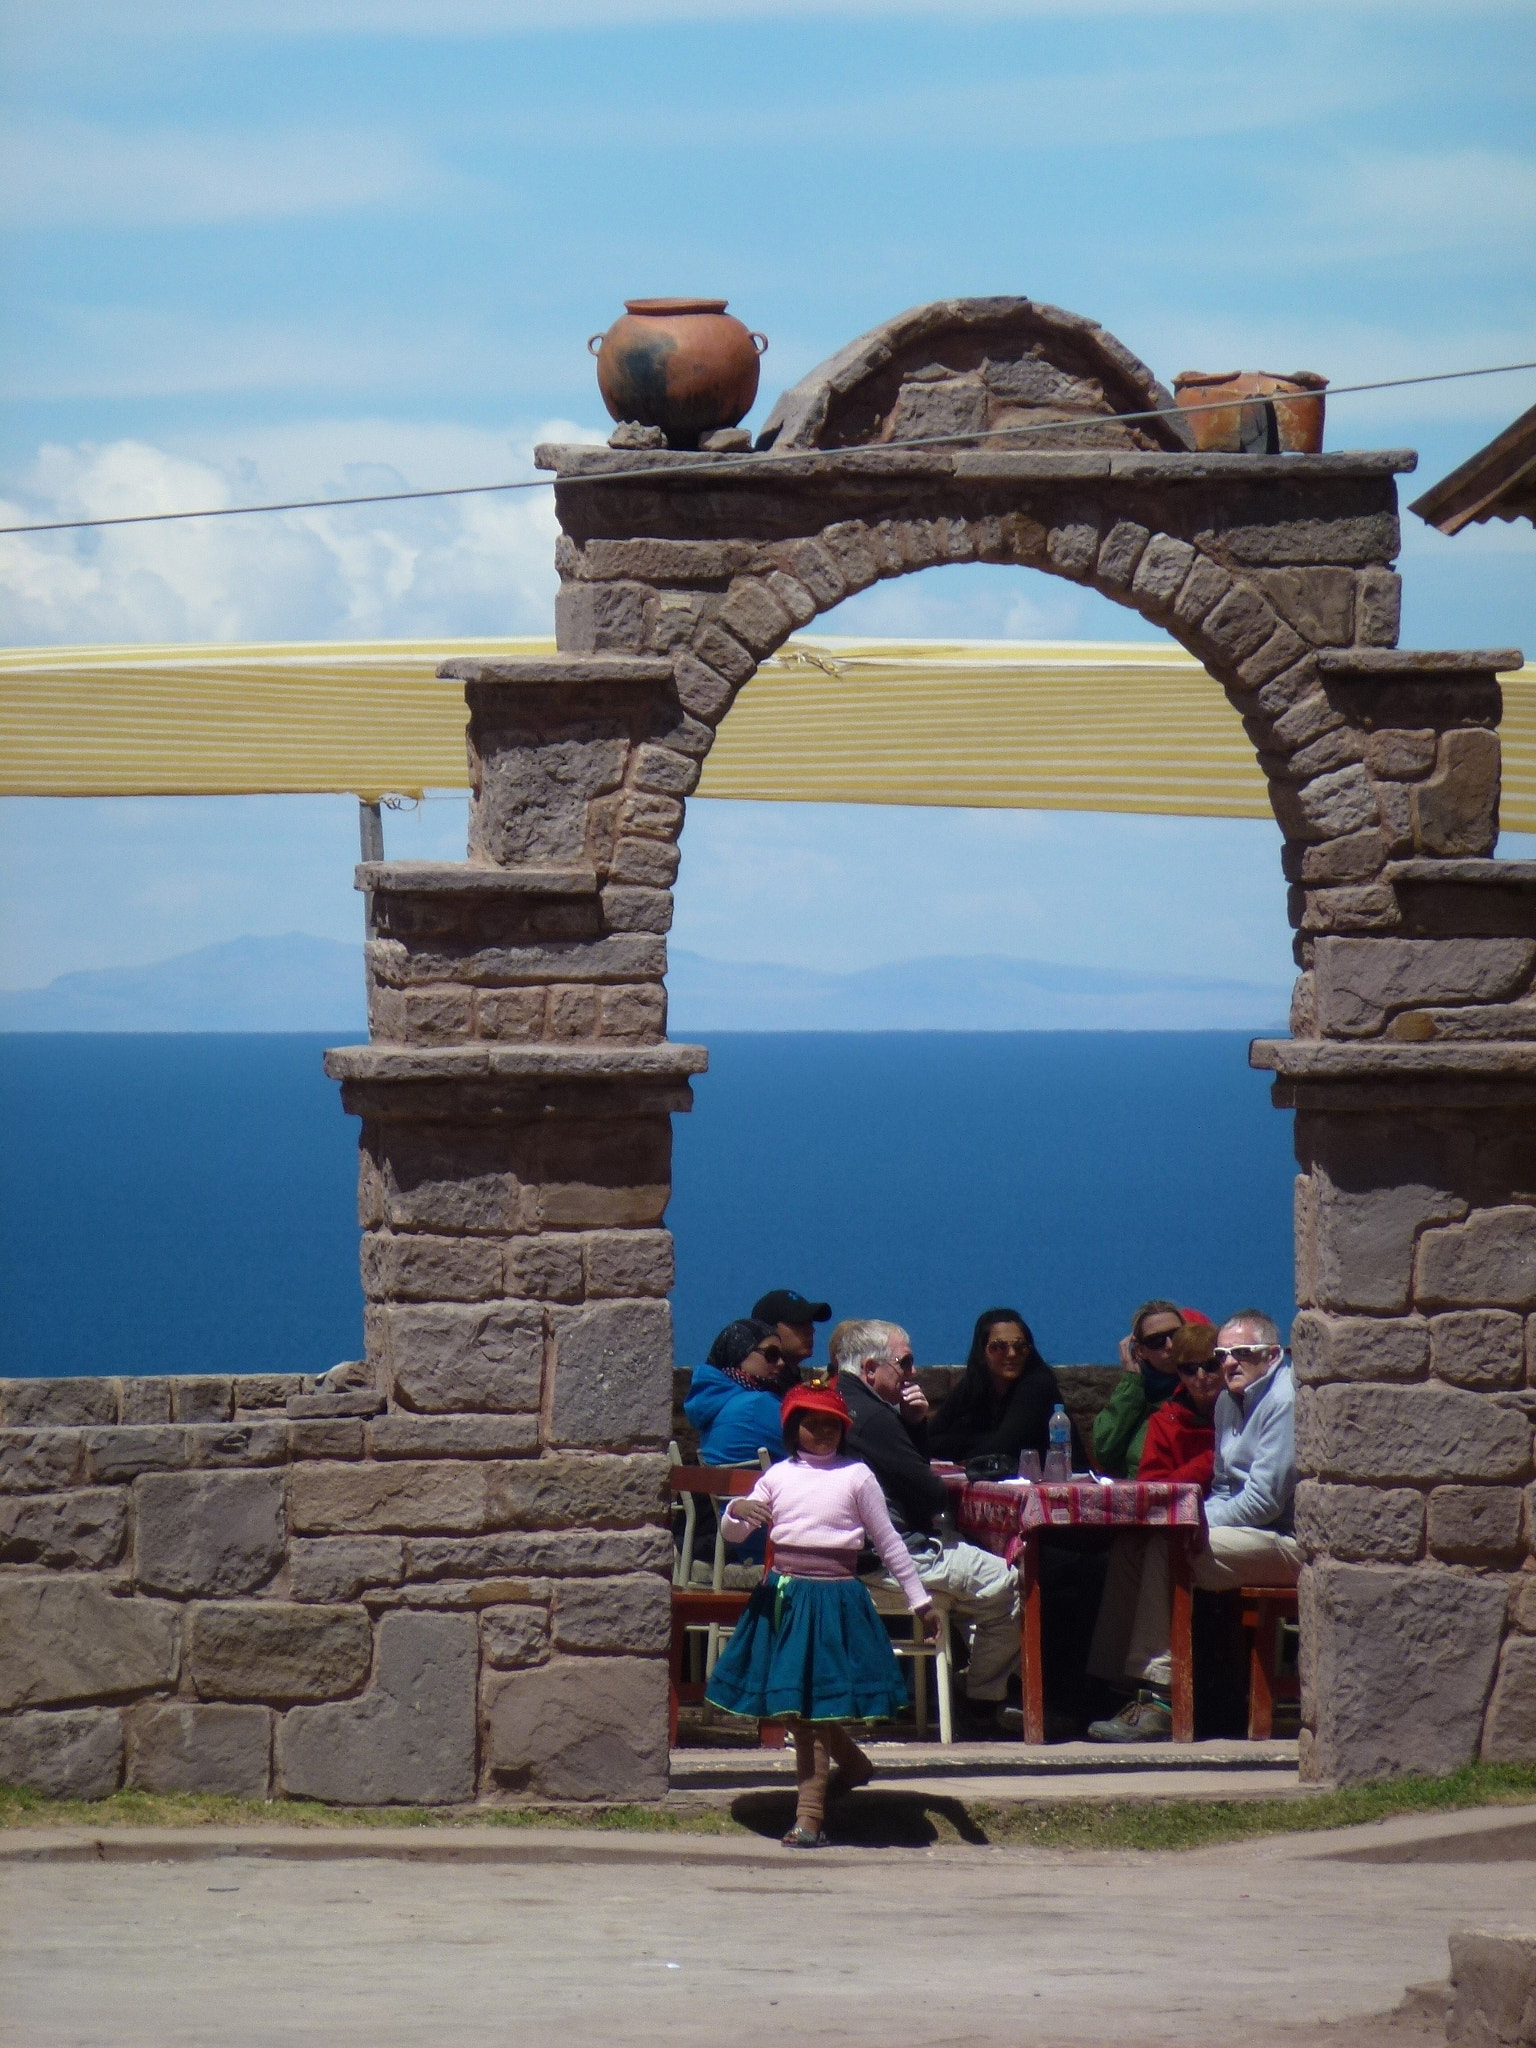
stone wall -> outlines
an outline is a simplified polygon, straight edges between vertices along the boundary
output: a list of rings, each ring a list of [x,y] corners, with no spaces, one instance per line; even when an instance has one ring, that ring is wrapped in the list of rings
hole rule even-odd
[[[1297,1114],[1304,1650],[1304,1768],[1345,1781],[1490,1757],[1536,1759],[1536,1558],[1532,1558],[1532,1377],[1525,1334],[1536,1287],[1536,869],[1497,863],[1499,675],[1518,654],[1398,651],[1398,452],[1285,457],[1197,455],[1167,393],[1129,351],[1090,322],[1018,299],[924,307],[853,343],[779,402],[758,455],[546,448],[561,525],[556,658],[443,667],[469,703],[469,861],[366,864],[371,1043],[327,1055],[363,1133],[360,1189],[368,1360],[351,1409],[305,1411],[308,1391],[262,1403],[226,1381],[227,1414],[129,1416],[132,1389],[78,1396],[11,1383],[0,1475],[12,1560],[0,1572],[0,1767],[40,1780],[75,1753],[147,1783],[166,1755],[217,1778],[225,1726],[249,1745],[249,1782],[336,1799],[454,1799],[502,1788],[559,1796],[643,1796],[665,1784],[666,1537],[661,1485],[670,1414],[670,1124],[706,1054],[666,1041],[666,944],[684,803],[734,696],[792,631],[874,582],[947,562],[1015,563],[1090,586],[1167,630],[1203,662],[1254,743],[1281,830],[1299,970],[1290,1040],[1254,1049]],[[116,1413],[62,1415],[49,1400],[115,1401]]]
[[[119,1787],[372,1803],[450,1803],[511,1791],[558,1799],[658,1793],[666,1787],[665,1684],[670,1538],[662,1522],[663,1456],[541,1450],[543,1358],[484,1365],[497,1317],[472,1310],[482,1337],[479,1374],[413,1408],[369,1389],[332,1392],[291,1376],[0,1381],[0,1778],[62,1796],[98,1797]],[[454,1334],[461,1362],[475,1355],[462,1325]]]

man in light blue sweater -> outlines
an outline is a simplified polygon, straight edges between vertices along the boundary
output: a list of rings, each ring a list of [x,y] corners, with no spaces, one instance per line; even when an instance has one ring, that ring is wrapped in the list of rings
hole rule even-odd
[[[1205,1506],[1210,1545],[1192,1561],[1195,1585],[1211,1591],[1232,1591],[1244,1585],[1295,1585],[1302,1555],[1293,1532],[1293,1502],[1297,1479],[1294,1446],[1294,1382],[1277,1325],[1260,1311],[1244,1310],[1222,1324],[1214,1356],[1226,1383],[1215,1410],[1216,1449],[1213,1482]],[[1139,1673],[1146,1688],[1115,1717],[1089,1724],[1089,1739],[1111,1742],[1167,1740],[1171,1733],[1169,1629],[1171,1597],[1166,1543],[1149,1546],[1125,1668]]]

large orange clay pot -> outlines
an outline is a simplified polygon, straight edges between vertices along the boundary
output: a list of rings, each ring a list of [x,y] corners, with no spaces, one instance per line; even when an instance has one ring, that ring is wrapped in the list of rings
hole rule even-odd
[[[1193,409],[1185,413],[1198,449],[1208,452],[1257,453],[1320,453],[1323,443],[1326,378],[1309,370],[1290,374],[1186,371],[1176,376],[1174,387],[1177,400]],[[1231,405],[1215,404],[1230,397]]]
[[[614,420],[660,427],[673,447],[693,447],[703,433],[736,425],[752,407],[759,386],[759,356],[769,343],[726,312],[725,300],[675,298],[626,300],[626,315],[587,345],[597,357],[597,378],[606,407]]]

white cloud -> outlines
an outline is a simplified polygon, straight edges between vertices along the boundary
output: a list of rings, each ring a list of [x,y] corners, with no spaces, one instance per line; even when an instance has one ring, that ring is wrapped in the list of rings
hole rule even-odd
[[[0,587],[9,644],[110,644],[539,633],[552,631],[556,524],[549,490],[514,494],[55,534],[0,536]],[[133,441],[44,448],[0,505],[0,524],[216,506],[297,495],[316,496],[494,481],[529,473],[536,438],[590,439],[591,431],[558,421],[518,437],[372,423],[324,423],[307,433],[299,428],[233,443],[213,462]]]
[[[0,225],[24,229],[89,226],[176,227],[335,214],[404,199],[453,182],[397,134],[382,131],[294,130],[247,134],[182,130],[132,131],[67,120],[33,120],[11,125],[0,146]]]

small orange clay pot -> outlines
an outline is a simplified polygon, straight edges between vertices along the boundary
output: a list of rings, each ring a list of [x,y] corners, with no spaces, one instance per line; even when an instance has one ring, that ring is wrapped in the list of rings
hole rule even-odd
[[[1174,379],[1176,399],[1194,409],[1230,398],[1234,403],[1209,410],[1190,409],[1186,416],[1198,449],[1204,452],[1264,453],[1320,453],[1323,445],[1326,378],[1309,370],[1285,375],[1259,372],[1206,373],[1186,370]]]
[[[626,301],[626,315],[587,345],[597,357],[597,377],[606,408],[614,420],[661,427],[672,447],[693,447],[703,433],[736,425],[752,407],[759,385],[759,357],[769,343],[726,312],[725,300],[662,298]]]

